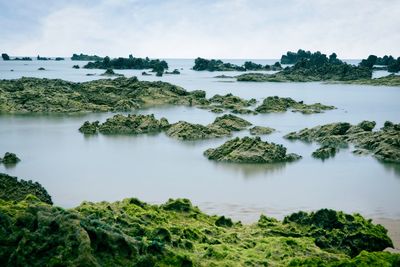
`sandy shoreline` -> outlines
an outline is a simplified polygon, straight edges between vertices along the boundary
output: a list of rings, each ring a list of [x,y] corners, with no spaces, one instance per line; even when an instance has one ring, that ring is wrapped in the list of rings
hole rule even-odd
[[[388,230],[388,234],[389,236],[392,240],[394,245],[394,249],[386,249],[389,251],[393,252],[400,253],[400,219],[393,219],[381,218],[372,219],[374,223],[378,223],[382,225]]]

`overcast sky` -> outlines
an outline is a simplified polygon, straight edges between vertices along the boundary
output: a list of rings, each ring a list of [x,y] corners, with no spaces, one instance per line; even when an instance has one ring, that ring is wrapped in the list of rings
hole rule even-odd
[[[114,56],[127,56],[131,54],[142,57],[147,56],[155,58],[191,58],[199,56],[210,58],[278,58],[287,51],[296,51],[300,48],[313,51],[317,50],[329,54],[335,51],[340,58],[362,58],[372,54],[380,55],[389,54],[400,57],[400,0],[247,0],[117,0],[0,0],[0,50],[11,55],[69,56],[73,53],[83,53]]]

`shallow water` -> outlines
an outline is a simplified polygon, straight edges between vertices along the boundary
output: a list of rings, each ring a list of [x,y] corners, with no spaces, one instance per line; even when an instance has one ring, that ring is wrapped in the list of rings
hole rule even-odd
[[[367,216],[393,218],[400,218],[400,164],[384,164],[369,156],[356,156],[351,153],[351,148],[341,150],[335,158],[324,161],[311,158],[311,154],[318,146],[297,141],[291,142],[281,137],[289,132],[331,122],[346,121],[355,124],[365,119],[377,121],[377,127],[381,127],[386,119],[398,123],[400,112],[400,88],[316,83],[246,83],[235,82],[231,79],[220,79],[212,78],[222,72],[195,72],[190,70],[194,60],[168,60],[171,69],[183,69],[181,75],[167,75],[163,77],[141,76],[141,71],[116,71],[127,76],[137,75],[142,80],[161,80],[182,86],[188,90],[201,89],[207,91],[207,95],[232,93],[245,98],[254,98],[258,100],[271,95],[287,96],[310,103],[318,102],[336,106],[338,109],[321,114],[305,115],[290,112],[275,114],[241,115],[255,125],[274,127],[278,132],[261,138],[287,146],[289,152],[298,153],[304,157],[300,161],[286,164],[252,165],[215,163],[206,159],[202,154],[206,148],[218,146],[230,138],[225,138],[194,142],[184,142],[171,139],[163,134],[130,136],[102,136],[85,137],[77,130],[85,120],[104,120],[113,114],[101,113],[69,116],[63,115],[0,115],[0,155],[9,150],[18,154],[22,160],[17,166],[10,168],[0,165],[0,171],[26,179],[38,181],[48,190],[55,203],[64,207],[72,207],[84,200],[95,201],[107,200],[111,201],[133,196],[152,203],[165,202],[168,198],[186,197],[206,211],[230,216],[245,221],[255,221],[261,212],[279,218],[294,211],[330,208],[352,212],[359,212]],[[59,78],[74,81],[84,81],[101,78],[100,76],[86,76],[86,72],[102,74],[102,70],[72,69],[72,65],[84,63],[67,61],[0,62],[0,78],[9,79],[25,76]],[[186,107],[161,107],[137,111],[143,114],[154,113],[156,117],[165,117],[171,122],[182,120],[205,124],[212,122],[217,115],[205,110]],[[248,131],[241,131],[234,136],[249,135]],[[276,60],[258,61],[270,64]],[[47,71],[38,71],[38,67],[45,67]],[[226,75],[235,75],[235,72],[225,72]]]

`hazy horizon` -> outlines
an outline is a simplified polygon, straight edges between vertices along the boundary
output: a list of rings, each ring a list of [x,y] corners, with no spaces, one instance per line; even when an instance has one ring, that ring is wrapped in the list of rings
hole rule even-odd
[[[57,1],[45,0],[32,1],[20,0],[0,0],[0,17],[2,42],[1,51],[12,56],[39,55],[49,57],[63,56],[68,58],[74,53],[94,54],[113,57],[133,55],[139,57],[174,59],[190,59],[198,57],[228,59],[277,59],[288,51],[306,50],[319,51],[328,55],[335,51],[340,59],[360,59],[372,54],[380,56],[390,54],[396,57],[400,56],[400,48],[396,44],[400,43],[400,17],[397,12],[400,8],[400,1],[389,0],[381,1],[319,1],[293,0],[282,2],[274,0],[270,1],[219,0],[215,1],[207,0],[200,1],[178,0],[163,1],[157,0],[104,0],[100,1],[88,0]]]

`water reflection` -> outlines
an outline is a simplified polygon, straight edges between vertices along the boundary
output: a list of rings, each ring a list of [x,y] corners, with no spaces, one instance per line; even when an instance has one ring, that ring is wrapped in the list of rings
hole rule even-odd
[[[278,163],[256,164],[249,164],[243,163],[239,164],[223,162],[216,162],[209,160],[212,162],[215,169],[219,169],[219,171],[226,171],[236,173],[240,173],[243,177],[247,179],[252,178],[263,178],[268,176],[268,174],[273,174],[277,175],[282,172],[287,164],[297,164],[294,162],[288,163],[284,162]],[[260,176],[260,174],[264,174],[264,176]]]

